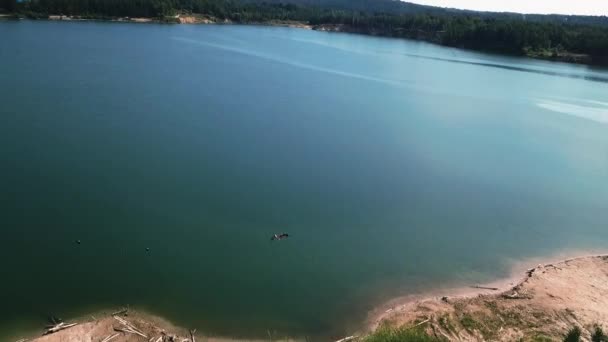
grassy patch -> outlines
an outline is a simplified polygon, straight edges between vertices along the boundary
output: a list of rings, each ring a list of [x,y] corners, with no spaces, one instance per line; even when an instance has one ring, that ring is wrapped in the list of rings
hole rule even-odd
[[[404,327],[400,328],[391,328],[386,326],[379,329],[371,335],[364,338],[362,342],[446,342],[446,340],[431,336],[426,333],[423,328],[413,328],[413,329]]]
[[[496,314],[500,313],[499,312],[498,306],[496,301],[486,301],[485,303],[486,307],[487,307],[490,309],[492,313]]]
[[[441,328],[449,332],[456,332],[456,330],[452,324],[451,320],[450,315],[446,313],[447,314],[442,315],[438,320],[438,322]]]
[[[479,326],[478,322],[474,320],[472,316],[468,314],[464,314],[460,320],[461,325],[468,331],[471,332],[479,327]]]
[[[541,334],[542,335],[537,335],[533,337],[532,336],[531,342],[553,342],[555,341],[551,338]]]

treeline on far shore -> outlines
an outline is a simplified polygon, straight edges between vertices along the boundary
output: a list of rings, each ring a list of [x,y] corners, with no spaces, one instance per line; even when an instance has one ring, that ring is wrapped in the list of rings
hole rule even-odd
[[[198,14],[239,23],[260,23],[278,21],[296,21],[318,26],[324,29],[423,40],[455,47],[585,63],[608,64],[608,25],[567,24],[562,21],[519,19],[515,16],[494,17],[478,12],[456,11],[442,11],[432,7],[420,8],[410,13],[369,10],[363,10],[359,8],[331,7],[329,0],[319,0],[315,6],[309,1],[291,1],[287,4],[276,1],[266,2],[251,0],[25,0],[18,2],[14,0],[0,0],[0,6],[7,11],[30,17],[44,17],[53,14],[73,15],[88,18],[144,17],[169,19],[178,14]]]

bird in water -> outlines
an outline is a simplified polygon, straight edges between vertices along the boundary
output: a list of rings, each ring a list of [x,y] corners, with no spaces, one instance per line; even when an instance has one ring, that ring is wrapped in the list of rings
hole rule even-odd
[[[283,233],[279,234],[275,234],[271,237],[271,241],[278,240],[280,240],[285,239],[289,237],[289,234],[287,233]]]

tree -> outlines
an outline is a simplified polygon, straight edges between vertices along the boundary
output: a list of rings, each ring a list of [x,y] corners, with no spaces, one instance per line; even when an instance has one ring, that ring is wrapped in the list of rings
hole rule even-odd
[[[16,0],[0,0],[0,8],[3,8],[8,11],[11,12],[15,11],[17,6]]]
[[[600,326],[596,326],[594,332],[591,337],[591,341],[594,342],[608,342],[608,336],[604,334],[604,333],[601,327]]]
[[[578,327],[574,327],[569,331],[564,339],[564,342],[580,342],[581,333],[581,329]]]

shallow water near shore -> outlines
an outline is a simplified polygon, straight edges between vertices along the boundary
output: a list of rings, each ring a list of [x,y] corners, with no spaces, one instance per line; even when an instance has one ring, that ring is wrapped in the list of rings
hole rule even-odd
[[[180,325],[227,336],[309,336],[315,340],[337,337],[361,327],[369,310],[388,299],[444,284],[464,285],[489,281],[509,274],[512,260],[554,254],[558,250],[602,248],[608,241],[608,71],[588,67],[474,53],[416,42],[286,28],[231,26],[140,25],[90,22],[72,23],[17,21],[0,23],[0,72],[1,242],[0,255],[8,281],[1,282],[0,336],[22,327],[42,326],[48,313],[63,317],[129,304],[164,317]],[[288,240],[270,242],[271,234],[289,232]]]

